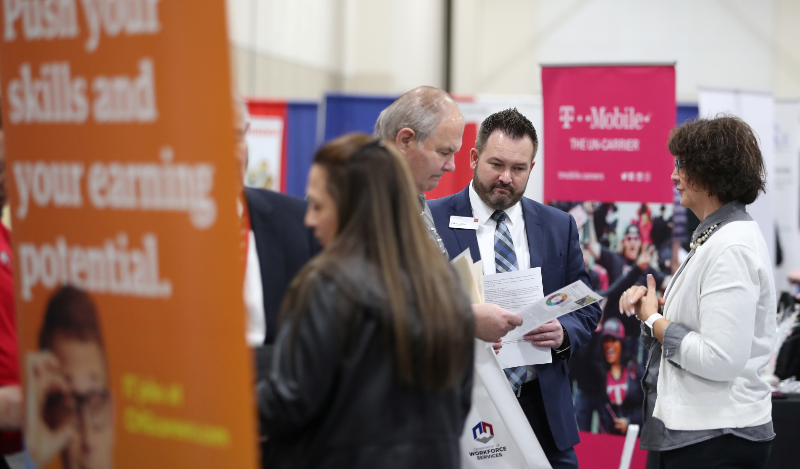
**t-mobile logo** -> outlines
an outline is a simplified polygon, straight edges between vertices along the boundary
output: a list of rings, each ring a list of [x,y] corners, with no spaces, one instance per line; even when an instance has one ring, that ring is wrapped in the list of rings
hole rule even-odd
[[[575,119],[575,110],[574,106],[568,105],[562,105],[559,109],[559,121],[562,122],[562,129],[571,129],[571,124]]]

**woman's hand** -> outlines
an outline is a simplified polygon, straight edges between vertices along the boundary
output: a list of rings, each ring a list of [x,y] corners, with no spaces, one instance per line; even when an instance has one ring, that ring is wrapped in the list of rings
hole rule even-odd
[[[657,298],[656,291],[656,283],[654,278],[651,274],[647,274],[647,287],[641,286],[635,286],[628,289],[620,296],[619,307],[620,312],[630,316],[635,314],[638,319],[645,321],[653,314],[657,313],[659,306],[663,305],[665,301],[663,298]]]

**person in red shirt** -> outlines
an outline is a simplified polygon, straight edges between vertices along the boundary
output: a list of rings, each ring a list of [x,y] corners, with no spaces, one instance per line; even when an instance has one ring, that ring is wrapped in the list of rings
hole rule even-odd
[[[6,455],[16,453],[22,450],[20,431],[22,426],[22,395],[19,378],[16,319],[14,304],[12,257],[10,239],[10,230],[0,222],[0,455]],[[5,154],[3,132],[0,128],[0,213],[7,202],[7,190],[5,172]]]

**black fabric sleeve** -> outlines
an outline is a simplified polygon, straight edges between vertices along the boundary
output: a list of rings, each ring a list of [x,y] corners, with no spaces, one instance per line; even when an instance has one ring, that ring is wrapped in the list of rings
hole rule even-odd
[[[622,276],[624,261],[621,256],[614,252],[604,246],[601,246],[601,253],[596,262],[606,269],[609,279],[612,283]]]

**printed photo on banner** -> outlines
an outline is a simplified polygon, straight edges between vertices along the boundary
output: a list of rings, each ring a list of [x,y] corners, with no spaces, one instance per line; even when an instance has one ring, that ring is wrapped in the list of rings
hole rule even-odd
[[[640,384],[647,354],[639,339],[640,328],[638,319],[619,314],[618,303],[622,292],[634,285],[646,285],[646,275],[653,275],[662,294],[670,278],[677,259],[682,259],[686,251],[673,253],[676,215],[684,221],[677,220],[679,232],[685,232],[685,215],[682,207],[675,213],[673,204],[620,202],[614,203],[560,201],[549,204],[573,215],[577,223],[584,261],[592,282],[592,290],[599,296],[606,297],[601,303],[603,317],[588,344],[577,351],[570,361],[570,376],[579,431],[624,435],[631,424],[642,425],[642,405],[643,395]],[[578,301],[593,301],[592,295]]]
[[[118,2],[16,0],[2,2],[4,41],[0,42],[2,117],[13,230],[11,256],[15,266],[14,302],[22,385],[26,408],[25,443],[35,466],[42,469],[176,467],[222,467],[253,468],[257,463],[252,358],[245,340],[240,223],[235,202],[243,187],[234,163],[236,150],[225,1],[133,0]]]
[[[36,467],[43,467],[58,457],[65,468],[88,467],[95,469],[110,469],[113,465],[113,450],[115,439],[113,422],[114,414],[109,383],[109,365],[99,315],[94,302],[85,291],[69,286],[59,288],[49,300],[38,336],[39,352],[28,352],[26,359],[28,384],[26,389],[28,406],[26,443]]]

